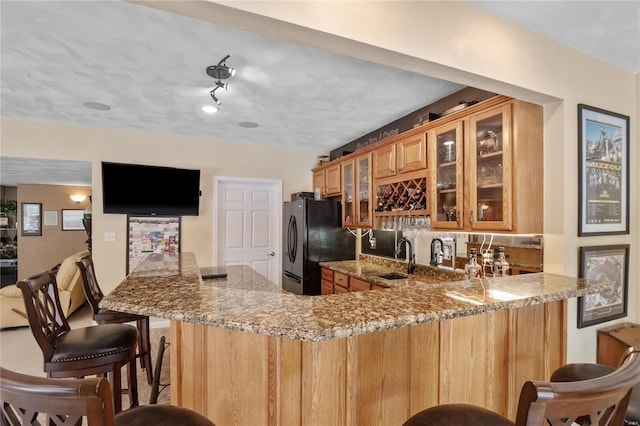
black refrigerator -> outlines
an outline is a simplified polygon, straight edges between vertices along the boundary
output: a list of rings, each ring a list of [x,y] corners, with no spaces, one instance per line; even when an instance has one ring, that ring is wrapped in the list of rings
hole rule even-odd
[[[341,260],[355,260],[355,237],[346,229],[342,228],[341,217],[341,203],[337,201],[306,199],[299,199],[284,203],[283,214],[284,223],[283,248],[283,289],[296,294],[313,295],[321,295],[321,268],[318,262]]]

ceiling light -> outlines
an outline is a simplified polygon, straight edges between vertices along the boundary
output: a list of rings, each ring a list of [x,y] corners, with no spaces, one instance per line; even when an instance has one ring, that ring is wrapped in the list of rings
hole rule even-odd
[[[203,106],[202,107],[202,111],[203,111],[207,113],[214,113],[218,111],[218,108],[214,107],[216,106],[209,105],[205,105]]]
[[[221,101],[215,96],[215,89],[211,91],[210,94],[213,100],[218,106],[221,105]]]
[[[221,105],[221,101],[216,97],[215,92],[218,88],[223,88],[228,91],[228,83],[224,83],[221,81],[235,75],[236,70],[232,67],[228,67],[226,64],[226,60],[231,56],[227,55],[216,65],[211,65],[206,68],[206,73],[211,77],[217,80],[215,83],[216,85],[210,92],[211,97],[217,105]]]
[[[83,201],[87,198],[87,196],[83,194],[73,194],[69,196],[71,200],[77,203],[79,203]]]
[[[103,103],[88,101],[83,103],[83,106],[90,109],[101,111],[107,111],[111,109],[112,108],[108,105]]]

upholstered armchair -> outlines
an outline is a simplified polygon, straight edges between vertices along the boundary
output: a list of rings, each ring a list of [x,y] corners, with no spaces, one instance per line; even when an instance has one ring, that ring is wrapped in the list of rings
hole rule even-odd
[[[81,274],[75,262],[88,254],[88,251],[84,250],[67,257],[59,264],[53,267],[52,271],[56,273],[56,277],[62,310],[65,316],[67,317],[81,306],[86,301]],[[28,326],[28,320],[27,320],[21,290],[15,284],[0,288],[0,328]]]

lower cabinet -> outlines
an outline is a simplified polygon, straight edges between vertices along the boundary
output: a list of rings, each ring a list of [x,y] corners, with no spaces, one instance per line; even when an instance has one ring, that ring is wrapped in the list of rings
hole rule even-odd
[[[349,275],[326,268],[322,268],[322,295],[329,294],[334,294],[350,292],[363,291],[386,288],[354,277],[349,276]]]

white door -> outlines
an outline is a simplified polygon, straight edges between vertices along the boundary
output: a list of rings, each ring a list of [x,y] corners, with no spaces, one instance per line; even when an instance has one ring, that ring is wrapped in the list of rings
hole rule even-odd
[[[214,177],[215,202],[214,237],[214,263],[219,266],[247,265],[277,284],[281,285],[281,250],[282,182],[273,180],[237,178],[231,177]]]

